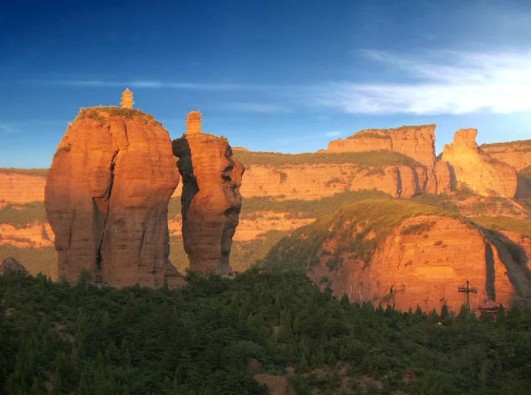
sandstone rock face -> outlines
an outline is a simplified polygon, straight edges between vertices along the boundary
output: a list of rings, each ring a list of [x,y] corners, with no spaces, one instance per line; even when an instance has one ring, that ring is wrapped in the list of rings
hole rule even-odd
[[[0,274],[4,274],[8,272],[8,271],[19,272],[26,272],[26,270],[23,265],[22,265],[15,259],[11,257],[8,257],[3,260],[0,264]]]
[[[436,194],[446,194],[450,193],[454,188],[455,190],[455,185],[452,185],[452,178],[450,168],[447,162],[437,161],[436,165],[437,185],[437,189]]]
[[[435,125],[424,125],[422,126],[405,126],[393,129],[371,129],[363,130],[344,140],[337,140],[330,142],[326,152],[358,152],[382,150],[398,152],[410,157],[416,160],[420,163],[428,167],[433,168],[435,164]]]
[[[376,151],[381,150],[401,153],[415,160],[426,167],[425,174],[426,178],[420,192],[435,193],[441,193],[437,191],[447,191],[451,188],[445,173],[439,178],[437,172],[435,150],[435,125],[423,125],[421,126],[405,126],[393,129],[373,129],[363,130],[343,140],[337,140],[330,142],[327,149],[320,152],[357,152]]]
[[[149,115],[136,110],[111,107],[97,107],[83,110],[68,129],[57,150],[47,180],[45,195],[45,204],[48,220],[55,234],[55,244],[58,255],[58,275],[70,281],[78,280],[83,271],[88,271],[95,282],[119,287],[137,284],[153,287],[162,286],[166,280],[169,285],[180,285],[182,278],[168,261],[169,241],[167,222],[167,210],[168,202],[179,180],[167,131]]]
[[[510,166],[496,161],[486,153],[481,151],[477,145],[476,141],[477,129],[463,129],[456,132],[453,143],[445,145],[441,161],[445,162],[449,165],[451,174],[453,179],[458,184],[465,184],[477,193],[483,196],[500,196],[514,198],[517,186],[517,178],[516,171]]]
[[[370,302],[376,305],[391,305],[402,312],[420,306],[425,312],[435,308],[438,312],[445,303],[451,311],[459,311],[465,300],[465,295],[457,290],[468,281],[479,291],[470,297],[471,307],[475,308],[487,298],[507,306],[531,306],[531,288],[528,251],[520,246],[498,233],[468,223],[463,219],[433,214],[412,215],[394,223],[396,217],[424,210],[420,205],[409,205],[401,208],[400,204],[389,202],[385,205],[387,213],[381,210],[382,204],[376,200],[359,203],[359,208],[375,213],[356,213],[357,208],[339,212],[334,218],[298,230],[293,237],[284,240],[275,247],[268,259],[270,265],[299,265],[302,260],[309,278],[321,287],[330,286],[338,298],[346,295],[354,302]],[[389,232],[381,233],[382,226],[389,227]],[[305,252],[308,248],[312,251],[308,256]]]
[[[330,270],[321,265],[310,272],[310,278],[318,283],[323,276],[327,276],[330,280],[335,295],[339,297],[345,294],[354,302],[370,301],[375,305],[391,305],[398,310],[405,311],[420,306],[425,312],[434,309],[439,311],[444,303],[454,312],[459,311],[465,300],[464,294],[457,291],[468,280],[479,292],[471,296],[470,302],[473,309],[488,297],[506,306],[531,306],[531,289],[529,284],[527,267],[513,260],[505,244],[485,237],[481,231],[455,219],[433,216],[420,216],[405,220],[386,239],[380,246],[368,266],[356,259],[345,254],[343,267],[339,270]],[[410,233],[410,229],[425,229],[417,233]]]
[[[182,233],[185,250],[188,255],[190,263],[190,270],[205,273],[211,272],[218,273],[230,273],[229,255],[232,244],[232,239],[239,221],[239,215],[241,207],[241,196],[239,190],[244,169],[240,163],[232,159],[232,151],[226,139],[207,134],[197,132],[190,134],[186,134],[182,137],[173,141],[173,154],[179,158],[178,167],[183,179],[183,190],[181,198],[182,208]]]
[[[0,202],[11,203],[26,203],[40,201],[44,201],[44,189],[46,181],[46,177],[43,175],[28,175],[5,171],[0,171]]]
[[[531,166],[531,140],[520,140],[522,141],[517,141],[505,143],[489,144],[483,144],[480,146],[480,150],[488,154],[493,158],[514,167],[518,171],[522,170],[527,167]]]
[[[458,311],[465,300],[464,294],[456,291],[467,281],[479,290],[471,299],[471,306],[477,306],[486,296],[508,307],[517,301],[518,295],[507,274],[508,269],[499,256],[498,248],[486,239],[478,229],[471,227],[456,219],[430,216],[421,216],[408,219],[401,224],[386,240],[381,251],[377,253],[371,262],[368,299],[375,303],[392,304],[399,310],[405,310],[418,304],[423,310],[428,311],[434,308],[439,311],[444,302],[452,311]],[[421,234],[409,233],[408,228],[431,227]]]
[[[371,190],[378,190],[389,194],[394,197],[411,197],[423,191],[427,182],[427,170],[423,167],[413,167],[402,165],[383,166],[371,168],[365,168],[352,164],[347,163],[343,164],[314,164],[286,166],[246,165],[246,181],[241,188],[241,192],[244,197],[269,197],[283,200],[287,199],[316,200],[346,191]]]

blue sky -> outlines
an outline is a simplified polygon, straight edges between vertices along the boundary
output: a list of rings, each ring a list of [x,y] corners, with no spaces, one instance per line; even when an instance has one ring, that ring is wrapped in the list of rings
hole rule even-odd
[[[531,1],[333,1],[255,1],[251,0],[233,1],[61,1],[5,0],[0,7],[0,167],[48,167],[58,142],[81,107],[119,104],[120,94],[126,86],[134,91],[136,107],[155,116],[176,139],[183,132],[186,113],[196,109],[202,110],[204,130],[228,137],[232,145],[261,151],[309,152],[326,147],[329,140],[346,137],[361,129],[396,127],[409,124],[437,123],[437,148],[439,152],[459,128],[474,127],[479,129],[478,142],[506,141],[531,138]]]

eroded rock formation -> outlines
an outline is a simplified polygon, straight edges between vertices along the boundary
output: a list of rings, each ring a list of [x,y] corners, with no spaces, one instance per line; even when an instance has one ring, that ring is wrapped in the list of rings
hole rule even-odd
[[[479,290],[471,301],[472,308],[476,307],[488,298],[506,306],[531,306],[531,284],[527,265],[529,260],[526,249],[499,233],[471,224],[463,218],[448,216],[433,208],[407,202],[374,200],[359,203],[347,210],[341,211],[331,219],[325,219],[300,229],[290,239],[285,239],[274,248],[267,260],[266,265],[277,271],[284,265],[304,266],[308,276],[321,287],[330,286],[337,297],[347,296],[354,302],[371,302],[375,305],[391,305],[403,312],[420,306],[423,310],[440,309],[444,303],[453,311],[459,311],[466,298],[457,289],[468,281]]]
[[[334,140],[330,142],[325,152],[360,152],[384,150],[387,151],[399,152],[416,160],[420,163],[426,166],[433,167],[435,163],[435,131],[436,125],[409,126],[404,126],[399,128],[389,129],[369,129],[363,130],[345,139]]]
[[[42,202],[44,199],[44,188],[46,180],[45,174],[32,174],[28,171],[26,174],[5,170],[4,171],[0,170],[0,209],[2,203],[17,203]]]
[[[188,116],[186,133],[180,138],[173,141],[173,154],[179,158],[177,163],[183,182],[181,201],[182,205],[182,234],[185,250],[190,260],[190,270],[205,273],[230,273],[229,256],[232,244],[232,238],[238,225],[241,206],[241,196],[239,190],[244,169],[240,163],[232,159],[232,150],[226,139],[209,134],[201,133],[200,114],[193,112]]]
[[[316,200],[346,191],[371,190],[376,190],[384,192],[394,197],[408,198],[423,192],[428,181],[428,176],[426,168],[422,166],[396,165],[385,165],[370,167],[357,165],[352,163],[334,164],[321,163],[323,164],[286,165],[279,166],[246,164],[246,182],[242,185],[241,192],[244,197],[269,197],[281,200],[285,199]]]
[[[441,160],[449,165],[452,178],[456,184],[464,184],[477,193],[483,196],[501,196],[511,198],[515,196],[517,185],[517,176],[514,168],[496,160],[479,148],[476,142],[477,129],[461,129],[455,133],[454,140],[452,144],[445,145]]]
[[[332,152],[336,153],[343,152],[390,151],[403,154],[415,160],[426,167],[426,181],[422,186],[422,192],[432,193],[436,193],[449,190],[450,187],[444,174],[439,180],[437,173],[435,150],[435,125],[422,125],[420,126],[404,126],[399,128],[389,129],[371,129],[363,130],[345,139],[341,139],[330,142],[327,149],[319,152]]]
[[[531,166],[531,140],[522,140],[504,143],[484,144],[480,146],[481,151],[485,152],[495,159],[512,166],[518,171],[520,171],[530,166]]]
[[[136,284],[153,287],[160,287],[166,282],[170,285],[179,285],[183,280],[168,260],[169,244],[167,217],[168,202],[179,180],[171,148],[171,142],[167,131],[149,115],[137,110],[113,107],[97,107],[82,110],[76,119],[70,126],[58,147],[47,180],[45,194],[45,204],[48,220],[55,234],[55,245],[58,252],[58,275],[70,281],[77,281],[84,270],[91,274],[93,281],[114,286],[128,286]]]

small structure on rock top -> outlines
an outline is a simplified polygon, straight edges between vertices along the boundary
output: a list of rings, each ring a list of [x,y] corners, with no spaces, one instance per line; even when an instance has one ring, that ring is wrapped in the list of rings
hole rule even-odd
[[[133,96],[133,92],[127,88],[123,91],[121,98],[121,107],[124,108],[132,109],[134,104]]]
[[[202,133],[201,116],[201,112],[196,110],[188,113],[186,122],[185,122],[187,130],[186,130],[185,134],[200,134]]]
[[[198,110],[188,113],[186,122],[187,130],[183,136],[173,141],[173,153],[178,158],[177,165],[183,181],[181,201],[182,225],[182,236],[185,250],[190,262],[189,271],[206,274],[213,273],[227,275],[232,271],[229,262],[232,240],[238,224],[242,198],[239,190],[244,170],[244,166],[232,157],[232,151],[227,139],[207,133],[201,133],[201,114]]]

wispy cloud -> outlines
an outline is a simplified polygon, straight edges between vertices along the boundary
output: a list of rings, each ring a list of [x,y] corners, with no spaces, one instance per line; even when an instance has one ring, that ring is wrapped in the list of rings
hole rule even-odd
[[[199,90],[208,90],[212,91],[257,89],[260,87],[240,84],[212,83],[194,83],[169,81],[147,80],[132,80],[126,81],[102,80],[92,79],[82,80],[78,79],[76,80],[61,80],[39,81],[38,82],[42,83],[75,87],[125,87],[136,88],[159,89]]]
[[[318,104],[337,107],[349,113],[376,114],[410,113],[415,114],[464,114],[482,111],[505,114],[531,110],[531,52],[471,53],[463,52],[435,51],[418,56],[405,56],[378,51],[365,51],[364,55],[375,63],[388,68],[403,82],[389,83],[355,83],[347,82],[330,84],[317,100]]]

